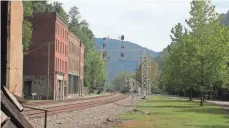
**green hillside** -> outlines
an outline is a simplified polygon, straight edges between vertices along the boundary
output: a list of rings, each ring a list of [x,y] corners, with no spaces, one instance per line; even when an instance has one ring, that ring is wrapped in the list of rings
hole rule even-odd
[[[225,14],[220,15],[222,16],[222,24],[229,26],[229,11]]]
[[[106,62],[107,64],[107,79],[109,83],[115,76],[121,72],[127,71],[128,72],[135,72],[136,68],[136,66],[141,62],[138,60],[129,60],[131,59],[140,58],[140,55],[141,51],[147,50],[147,48],[142,47],[134,43],[126,41],[124,41],[124,50],[125,60],[120,60],[120,50],[121,42],[120,40],[110,39],[107,43],[107,47],[108,55],[110,58],[111,59]],[[96,46],[97,50],[98,50],[102,49],[103,39],[101,38],[96,38],[95,43],[96,41]],[[159,52],[155,52],[151,50],[149,50],[151,53],[152,57],[156,57],[159,56],[160,53]]]

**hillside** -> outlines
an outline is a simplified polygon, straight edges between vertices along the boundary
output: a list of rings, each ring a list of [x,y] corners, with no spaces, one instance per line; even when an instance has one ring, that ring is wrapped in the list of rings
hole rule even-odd
[[[220,15],[222,16],[222,24],[229,26],[229,11],[225,14]]]
[[[143,47],[142,47],[134,43],[126,41],[124,41],[124,52],[126,60],[120,60],[120,49],[121,41],[113,39],[109,39],[111,40],[108,40],[107,45],[108,56],[110,57],[110,60],[107,61],[107,79],[109,83],[115,76],[121,72],[127,71],[129,72],[133,72],[136,70],[136,66],[141,62],[138,60],[131,60],[129,59],[140,58],[140,52],[148,49]],[[95,43],[96,41],[96,47],[98,50],[102,49],[103,39],[101,38],[96,38]],[[160,53],[149,50],[153,58],[159,56]]]

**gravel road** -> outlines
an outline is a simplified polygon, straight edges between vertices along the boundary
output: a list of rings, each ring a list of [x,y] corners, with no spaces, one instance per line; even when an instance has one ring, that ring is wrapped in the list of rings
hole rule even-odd
[[[83,110],[81,110],[65,113],[58,114],[51,116],[48,117],[47,126],[49,128],[110,128],[116,122],[114,121],[118,119],[118,115],[124,112],[130,111],[130,110],[134,108],[130,106],[135,103],[138,98],[137,97],[131,98],[133,97],[129,97],[129,98],[119,101],[115,103],[112,103]],[[35,119],[30,121],[32,125],[36,128],[43,128],[44,126],[44,118],[39,118],[41,119]],[[130,107],[125,107],[125,106],[129,106]],[[110,122],[115,122],[113,123]]]

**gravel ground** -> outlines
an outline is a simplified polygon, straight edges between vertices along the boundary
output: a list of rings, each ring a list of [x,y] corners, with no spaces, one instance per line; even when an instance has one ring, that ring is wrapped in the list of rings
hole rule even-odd
[[[119,119],[118,116],[120,114],[131,110],[134,108],[130,106],[135,103],[138,98],[136,97],[129,97],[129,98],[119,101],[115,103],[112,103],[83,110],[80,110],[67,113],[63,113],[55,115],[48,117],[47,126],[49,128],[110,128],[118,123],[117,120]],[[44,126],[44,118],[39,118],[41,119],[35,119],[30,121],[32,125],[36,128],[43,128]]]
[[[77,100],[79,101],[75,100],[77,101],[67,102],[61,102],[50,104],[44,104],[35,106],[31,106],[32,107],[34,107],[42,109],[50,107],[53,107],[62,105],[71,104],[69,103],[73,104],[76,103],[87,102],[92,100],[96,100],[94,99],[88,99],[86,100]],[[101,98],[103,97],[98,98],[100,99],[107,98],[105,97]],[[95,96],[87,96],[90,97],[97,97]],[[26,111],[28,109],[29,110],[31,109],[25,108]],[[106,94],[104,95],[109,95],[107,94]],[[116,95],[114,96],[119,96],[117,95]],[[28,105],[26,106],[30,106],[30,105]]]

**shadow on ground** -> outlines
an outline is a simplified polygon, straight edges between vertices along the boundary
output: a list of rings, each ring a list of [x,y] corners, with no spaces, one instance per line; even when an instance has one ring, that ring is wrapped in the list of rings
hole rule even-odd
[[[216,107],[217,105],[209,103],[204,103],[204,105],[203,107],[199,106],[199,102],[198,101],[182,100],[149,100],[148,103],[153,103],[166,102],[166,103],[170,102],[177,103],[174,105],[158,105],[160,106],[152,105],[136,105],[136,107],[141,108],[160,108],[177,109],[177,112],[187,112],[203,114],[213,114],[226,115],[223,117],[229,119],[229,110],[224,109],[220,107]],[[189,104],[185,106],[183,105],[179,105],[179,103],[191,103],[189,106]],[[229,126],[227,127],[229,128]]]
[[[191,112],[203,114],[215,114],[228,115],[226,116],[227,118],[229,115],[229,111],[222,108],[207,108],[201,109],[201,107],[194,109],[184,109],[180,112]]]
[[[136,105],[136,107],[143,108],[186,108],[184,109],[189,108],[198,108],[198,106],[185,106],[171,105],[166,105],[160,106],[156,106],[144,105],[146,106],[140,105]]]
[[[223,125],[185,125],[188,126],[198,128],[228,128],[229,126]]]
[[[171,102],[184,102],[185,101],[189,102],[193,102],[195,101],[185,100],[187,99],[181,100],[176,100],[178,99],[174,100],[173,99],[171,100],[149,100],[145,102],[148,103],[161,103],[168,102],[166,103]]]

